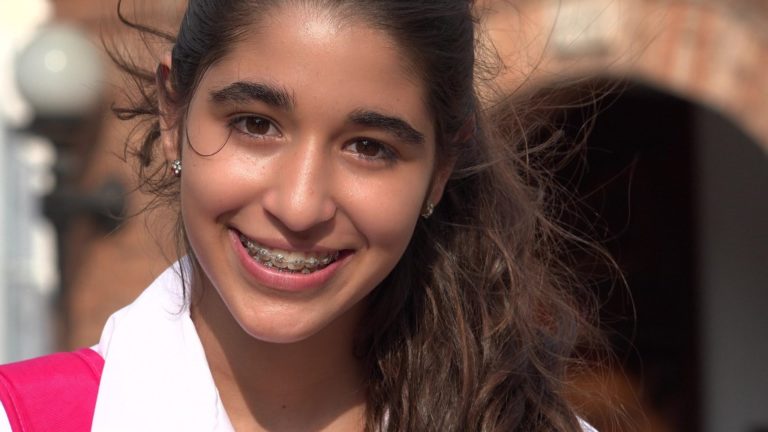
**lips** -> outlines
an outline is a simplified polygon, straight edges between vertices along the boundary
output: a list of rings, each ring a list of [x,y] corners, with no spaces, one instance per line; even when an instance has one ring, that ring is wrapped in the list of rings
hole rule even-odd
[[[353,250],[347,249],[337,250],[317,248],[312,251],[304,251],[300,252],[268,247],[247,237],[239,231],[231,228],[229,234],[231,243],[236,252],[242,268],[257,285],[264,287],[270,292],[301,293],[315,292],[325,287],[338,271],[342,269],[354,254]],[[279,259],[278,255],[282,255],[282,263],[278,263]],[[297,259],[304,260],[297,263]],[[314,268],[308,268],[314,264]]]
[[[249,256],[266,267],[275,268],[283,271],[307,274],[323,269],[338,259],[339,255],[339,251],[322,252],[301,252],[272,248],[262,245],[240,233],[239,238],[240,242],[247,251]]]

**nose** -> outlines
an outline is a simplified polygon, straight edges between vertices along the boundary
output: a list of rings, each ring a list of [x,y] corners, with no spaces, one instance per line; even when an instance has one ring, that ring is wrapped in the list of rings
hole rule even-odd
[[[294,151],[285,152],[280,158],[279,168],[274,174],[276,178],[263,200],[264,209],[285,227],[294,232],[305,232],[334,218],[337,207],[332,193],[330,163],[321,146],[308,146],[297,146]]]

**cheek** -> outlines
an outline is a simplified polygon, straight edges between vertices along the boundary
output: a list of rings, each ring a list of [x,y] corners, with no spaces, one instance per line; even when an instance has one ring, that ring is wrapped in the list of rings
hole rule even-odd
[[[187,238],[199,262],[207,272],[209,265],[208,252],[212,250],[212,246],[217,236],[215,223],[211,222],[216,219],[222,209],[230,208],[230,198],[227,192],[227,188],[221,177],[211,177],[210,181],[204,182],[202,178],[210,176],[201,176],[199,170],[188,158],[185,162],[181,179],[181,214]]]
[[[258,163],[248,159],[229,154],[226,147],[222,152],[209,158],[187,157],[184,161],[184,166],[181,178],[181,190],[182,212],[186,220],[203,216],[207,219],[213,218],[217,219],[221,216],[237,210],[255,198],[255,193],[263,182],[265,161]]]
[[[186,223],[194,223],[197,219],[215,217],[219,214],[235,207],[237,191],[243,189],[231,187],[232,181],[228,179],[226,175],[207,175],[197,172],[193,169],[188,169],[185,165],[185,171],[182,176],[181,193],[182,214]]]
[[[194,158],[187,158],[181,178],[181,215],[187,239],[199,263],[210,277],[216,279],[213,264],[222,260],[221,247],[222,242],[226,242],[228,233],[223,224],[227,219],[227,215],[237,212],[246,198],[246,194],[249,189],[242,186],[243,181],[229,171],[215,168],[218,164],[207,161],[190,161]]]
[[[428,180],[421,172],[416,172],[411,175],[401,175],[390,179],[370,180],[355,182],[350,182],[351,186],[346,189],[347,202],[352,203],[347,210],[357,229],[364,234],[372,248],[383,248],[400,255],[409,242],[419,216],[426,192]]]

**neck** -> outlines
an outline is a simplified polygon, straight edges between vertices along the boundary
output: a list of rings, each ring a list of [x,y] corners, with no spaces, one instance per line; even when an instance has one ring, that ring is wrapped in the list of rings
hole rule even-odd
[[[236,430],[262,430],[277,431],[300,430],[362,430],[365,398],[360,362],[353,354],[353,334],[358,313],[348,314],[309,338],[295,343],[279,344],[260,341],[247,334],[235,320],[213,287],[198,290],[199,296],[192,309],[192,318],[200,337],[215,382],[225,408]]]

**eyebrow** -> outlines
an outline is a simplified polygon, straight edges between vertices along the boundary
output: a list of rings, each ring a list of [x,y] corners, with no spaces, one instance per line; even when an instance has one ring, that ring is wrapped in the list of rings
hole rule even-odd
[[[237,81],[222,88],[213,90],[210,94],[211,100],[218,103],[233,102],[243,103],[252,102],[261,102],[274,107],[288,111],[292,110],[295,105],[295,101],[293,95],[285,89],[281,87],[269,84],[245,81]]]
[[[385,115],[377,112],[365,110],[358,110],[351,113],[348,118],[349,123],[357,125],[379,129],[395,136],[399,139],[409,144],[416,145],[423,145],[425,141],[424,135],[418,131],[405,121],[397,117]]]

